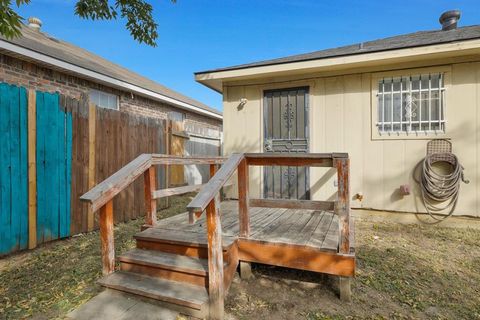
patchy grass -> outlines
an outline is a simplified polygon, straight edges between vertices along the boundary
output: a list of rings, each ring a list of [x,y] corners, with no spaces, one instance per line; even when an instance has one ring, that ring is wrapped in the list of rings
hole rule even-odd
[[[98,231],[79,235],[65,240],[61,240],[46,244],[33,251],[20,253],[0,260],[0,319],[21,319],[31,317],[38,319],[49,319],[62,317],[70,310],[80,305],[98,293],[101,287],[95,283],[101,276],[100,240]],[[119,224],[114,229],[116,255],[134,247],[135,243],[132,237],[139,229],[144,222],[142,218],[125,223]],[[165,218],[185,211],[185,207],[191,199],[192,194],[183,196],[171,198],[171,207],[158,212],[159,218]]]
[[[247,281],[234,280],[226,301],[226,310],[230,319],[246,320],[253,319],[304,319],[308,320],[347,319],[480,319],[480,231],[464,228],[444,228],[436,226],[410,225],[364,221],[356,221],[357,276],[353,283],[353,303],[343,304],[337,297],[337,283],[335,277],[288,269],[259,265],[253,265],[254,279]],[[61,318],[70,310],[80,305],[99,292],[100,288],[95,282],[101,275],[99,234],[95,232],[41,246],[36,250],[11,256],[0,261],[0,318],[13,319],[32,317],[39,319]],[[115,239],[117,254],[134,246],[132,235],[138,231],[144,220],[140,219],[116,226]],[[183,211],[189,200],[189,196],[175,198],[170,209],[159,212],[159,217],[163,218]]]

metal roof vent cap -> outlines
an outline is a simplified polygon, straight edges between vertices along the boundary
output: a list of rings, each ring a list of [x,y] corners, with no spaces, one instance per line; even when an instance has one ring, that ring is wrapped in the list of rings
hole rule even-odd
[[[35,17],[31,17],[29,18],[28,19],[28,26],[33,29],[37,30],[41,30],[40,29],[42,25],[42,22],[39,18]]]
[[[439,20],[442,26],[442,30],[446,31],[448,30],[452,30],[457,28],[457,23],[461,16],[461,14],[460,10],[452,10],[444,12],[440,17]]]

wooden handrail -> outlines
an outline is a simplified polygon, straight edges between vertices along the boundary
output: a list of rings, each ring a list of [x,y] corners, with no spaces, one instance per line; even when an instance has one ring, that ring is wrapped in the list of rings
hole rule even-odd
[[[90,203],[93,211],[96,211],[112,199],[119,193],[127,187],[148,169],[151,165],[152,156],[149,154],[142,154],[139,156],[105,180],[97,185],[79,198],[81,200]]]
[[[193,157],[175,156],[156,154],[142,154],[136,158],[99,184],[80,197],[80,200],[90,203],[93,211],[97,211],[110,200],[127,187],[147,170],[151,165],[178,165],[211,164],[220,164],[226,161],[226,157],[217,157],[197,156]]]
[[[151,154],[152,161],[152,165],[184,165],[207,164],[220,164],[224,163],[227,159],[226,157],[221,157],[199,156],[186,157],[184,156],[175,156],[159,154]]]
[[[188,211],[193,212],[203,212],[207,207],[212,200],[232,175],[235,171],[240,163],[244,158],[244,154],[232,154],[228,159],[216,173],[208,182],[196,196],[187,206]]]
[[[94,212],[99,211],[100,215],[99,219],[100,231],[102,242],[102,270],[104,274],[108,274],[114,271],[113,213],[113,198],[135,181],[139,176],[144,175],[144,182],[146,215],[145,220],[147,225],[152,226],[156,224],[156,198],[185,191],[185,187],[174,188],[163,190],[156,190],[156,165],[177,165],[204,164],[212,166],[223,163],[227,158],[221,157],[216,157],[200,156],[192,157],[176,156],[156,154],[142,154],[100,183],[80,197],[81,200],[89,203],[90,209]]]
[[[348,158],[348,153],[307,153],[303,154],[295,153],[246,153],[245,156],[249,165],[262,166],[297,166],[320,167],[334,167],[334,159],[341,159]]]

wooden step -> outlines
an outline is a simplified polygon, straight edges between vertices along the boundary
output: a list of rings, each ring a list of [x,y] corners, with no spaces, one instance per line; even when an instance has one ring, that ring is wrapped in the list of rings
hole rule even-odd
[[[134,236],[135,237],[138,249],[155,250],[175,254],[197,258],[206,259],[208,258],[208,245],[206,233],[189,232],[183,232],[155,227],[156,228],[150,228],[138,233]],[[222,241],[225,262],[229,263],[229,258],[228,251],[231,249],[237,238],[228,236],[223,236]]]
[[[165,269],[204,276],[208,275],[208,261],[205,259],[200,259],[158,251],[138,249],[134,249],[118,257],[119,262],[129,263],[148,266]]]
[[[206,248],[208,244],[207,233],[205,232],[200,233],[191,231],[187,232],[181,232],[177,230],[173,230],[153,227],[137,233],[134,237],[137,241],[148,241],[182,245],[186,246]],[[231,236],[227,236],[223,235],[222,240],[223,250],[227,250],[230,248],[237,238]]]
[[[201,286],[208,287],[208,260],[196,258],[158,251],[138,249],[134,249],[117,258],[120,262],[120,270],[137,273],[160,278]]]
[[[117,271],[99,280],[99,284],[108,288],[130,293],[143,297],[186,308],[193,309],[193,315],[198,314],[198,312],[206,309],[208,300],[208,293],[206,288],[198,286],[147,276],[129,272]],[[184,309],[180,309],[184,312]]]

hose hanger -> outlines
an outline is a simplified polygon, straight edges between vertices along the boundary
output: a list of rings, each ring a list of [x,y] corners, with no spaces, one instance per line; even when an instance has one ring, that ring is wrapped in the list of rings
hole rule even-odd
[[[442,221],[451,216],[455,209],[458,201],[460,190],[460,182],[469,183],[464,176],[464,168],[460,163],[456,155],[452,153],[452,146],[450,141],[443,139],[436,139],[428,142],[427,147],[427,154],[423,161],[419,181],[422,196],[422,200],[428,214],[436,221]],[[443,213],[448,210],[448,214]]]

